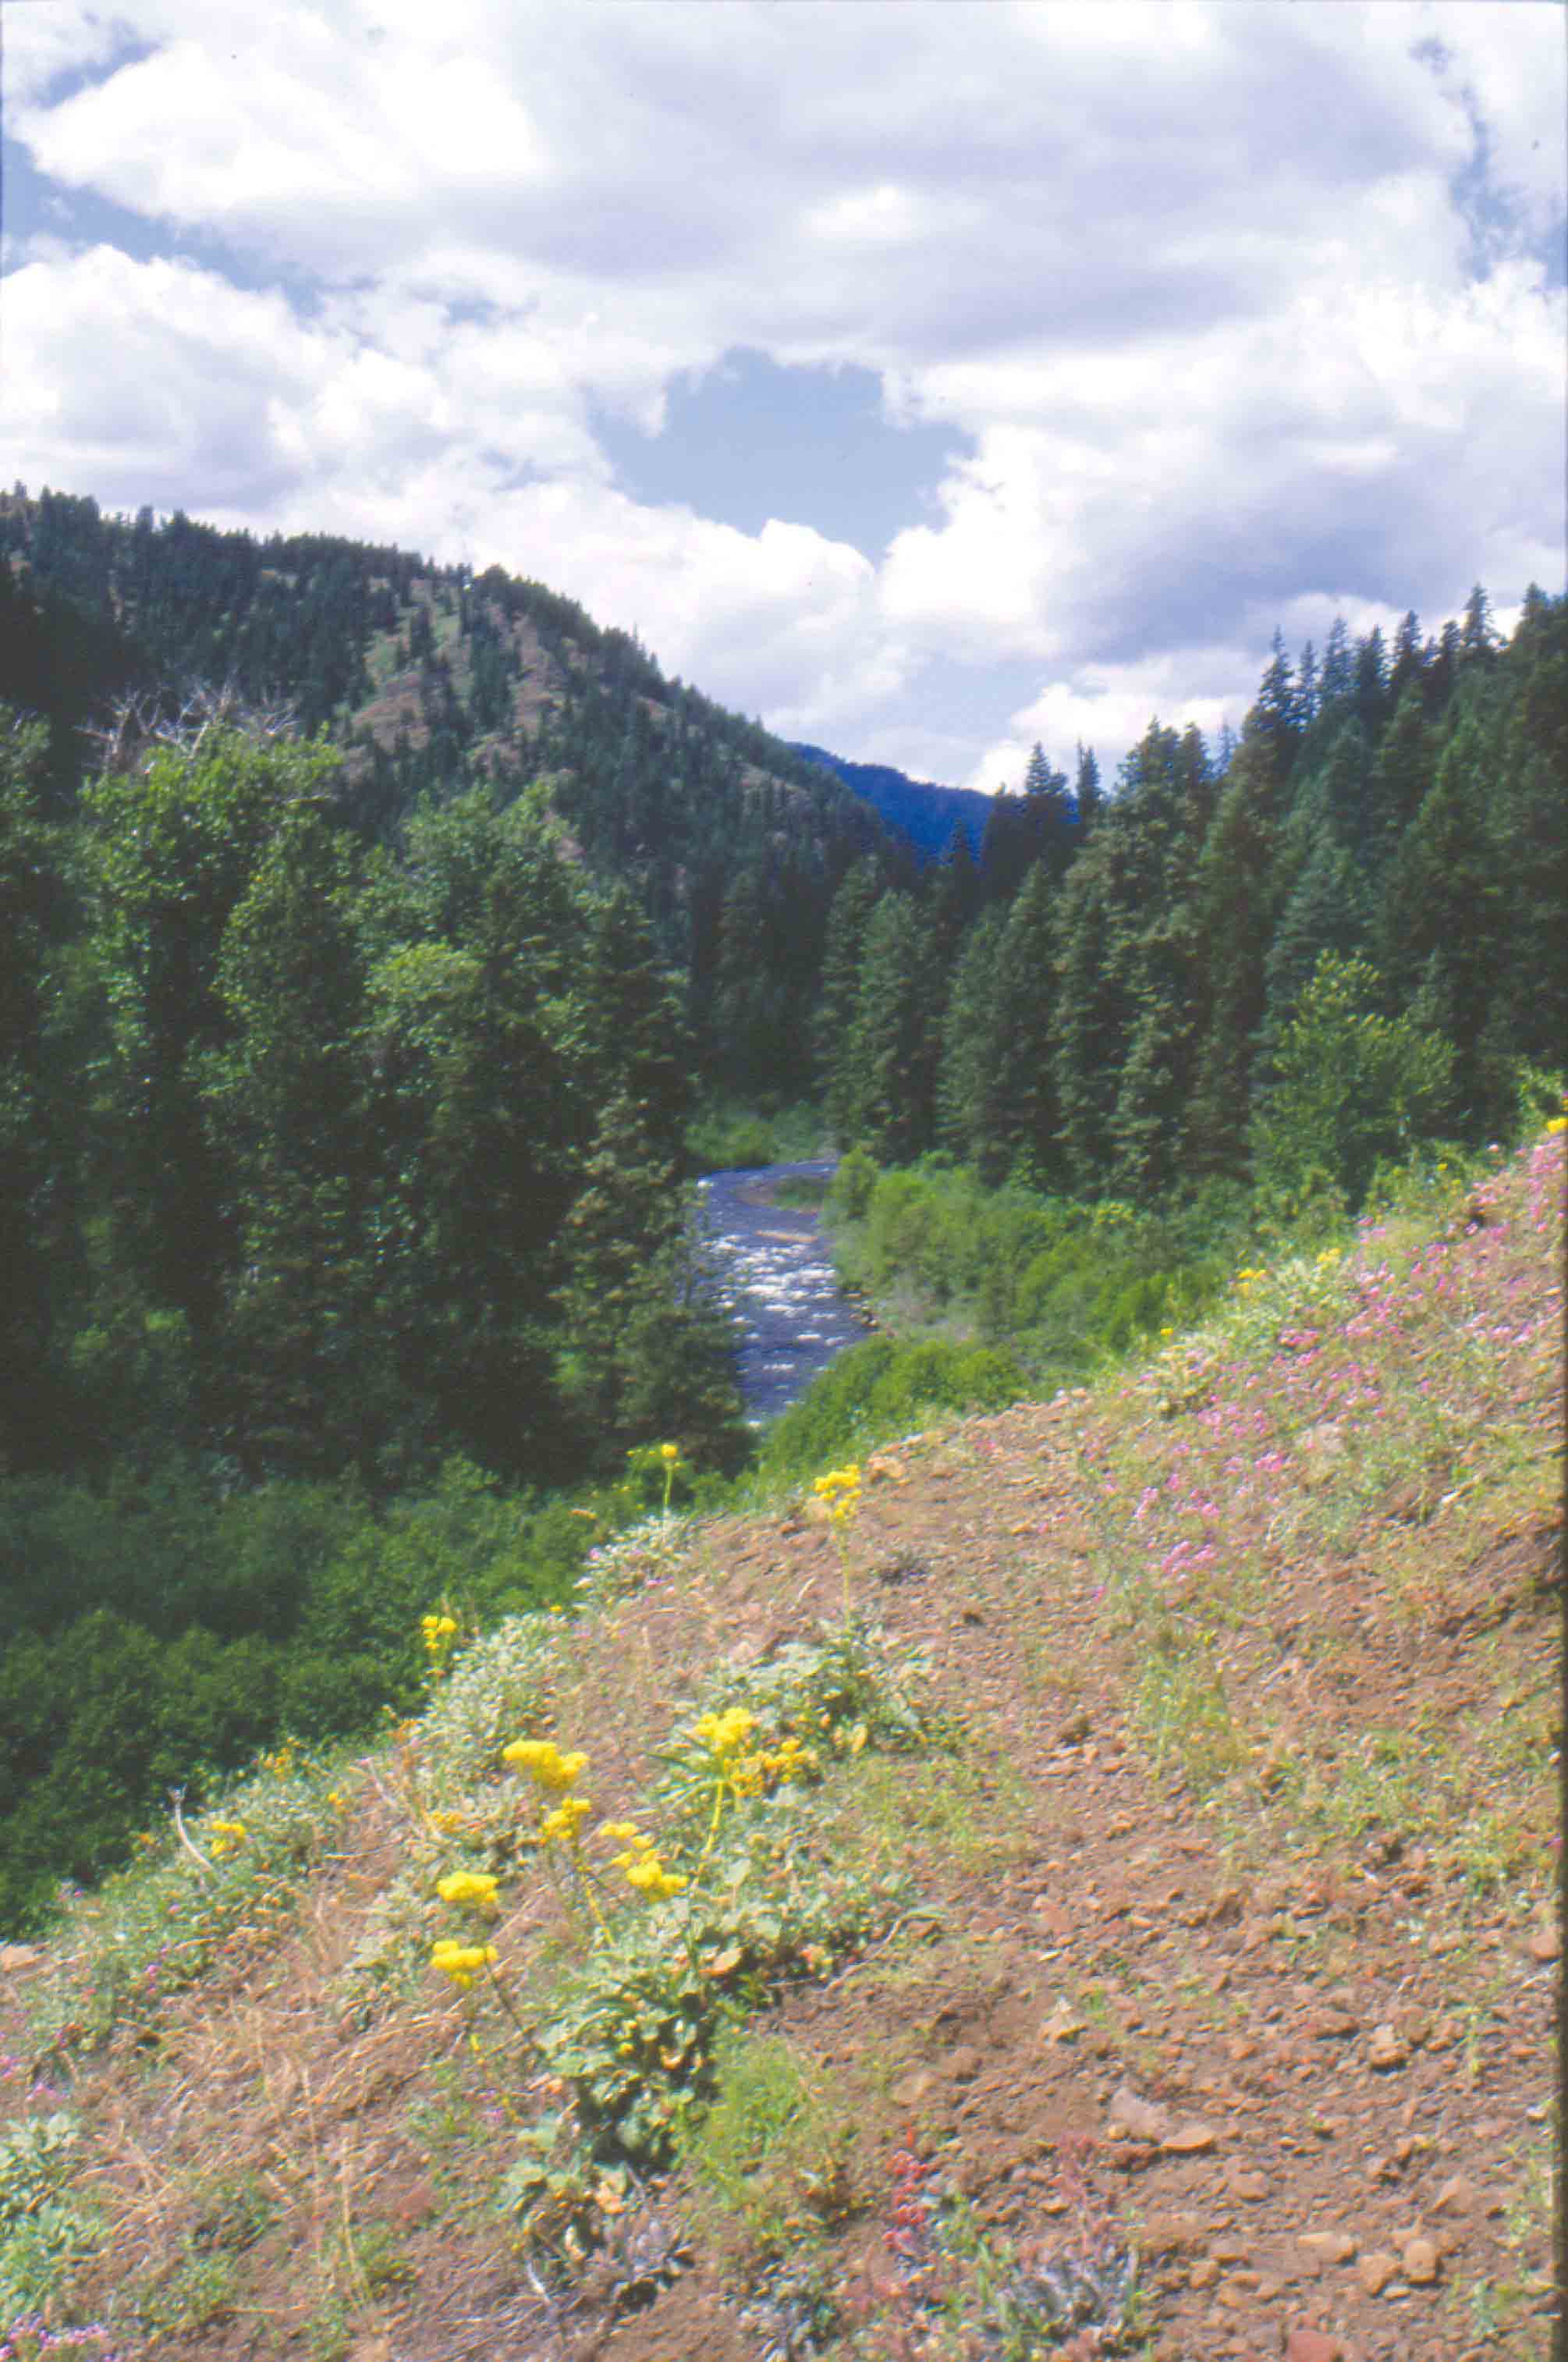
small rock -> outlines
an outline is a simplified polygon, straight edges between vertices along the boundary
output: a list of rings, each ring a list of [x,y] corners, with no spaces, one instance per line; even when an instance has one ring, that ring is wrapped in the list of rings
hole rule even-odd
[[[1108,2111],[1108,2130],[1113,2137],[1116,2127],[1136,2138],[1157,2142],[1164,2142],[1171,2130],[1169,2114],[1165,2109],[1144,2101],[1124,2082],[1113,2093]]]
[[[1324,2264],[1343,2263],[1353,2258],[1356,2251],[1356,2242],[1342,2231],[1321,2231],[1298,2235],[1298,2245],[1309,2255]]]
[[[1217,2237],[1211,2242],[1209,2253],[1214,2261],[1223,2265],[1240,2265],[1248,2262],[1249,2250],[1245,2243],[1230,2237]]]
[[[1530,1937],[1527,1948],[1533,1959],[1543,1963],[1555,1961],[1560,1956],[1560,1936],[1555,1926],[1535,1930]]]
[[[1373,2250],[1362,2257],[1356,2266],[1356,2275],[1362,2288],[1367,2294],[1375,2297],[1379,2295],[1391,2279],[1398,2276],[1400,2268],[1398,2258],[1386,2251]]]
[[[1413,2285],[1427,2285],[1437,2279],[1440,2259],[1438,2249],[1431,2240],[1421,2237],[1411,2240],[1404,2248],[1400,2257],[1400,2268],[1405,2279]]]
[[[864,1463],[862,1473],[866,1483],[891,1482],[902,1483],[906,1480],[907,1471],[905,1463],[893,1455],[884,1453],[874,1453]]]
[[[1305,2031],[1316,2039],[1337,2039],[1350,2036],[1357,2031],[1357,2021],[1348,2013],[1336,2007],[1321,2007],[1308,2014],[1303,2022]]]
[[[1309,2324],[1298,2324],[1290,2327],[1285,2341],[1284,2362],[1343,2362],[1344,2349],[1339,2337]]]
[[[1478,2194],[1475,2185],[1464,2175],[1455,2175],[1443,2183],[1431,2204],[1431,2212],[1452,2214],[1464,2214],[1474,2211]]]
[[[920,2105],[937,2089],[938,2078],[930,2070],[916,2069],[904,2076],[892,2088],[890,2096],[899,2108],[912,2108]]]
[[[1215,2291],[1216,2301],[1231,2308],[1239,2309],[1259,2288],[1261,2276],[1254,2270],[1245,2269],[1228,2275]]]
[[[1188,2284],[1193,2290],[1201,2290],[1212,2285],[1219,2276],[1219,2266],[1210,2258],[1201,2258],[1190,2267],[1188,2276]]]
[[[1243,2169],[1233,2170],[1227,2180],[1226,2187],[1229,2195],[1242,2202],[1257,2202],[1268,2198],[1271,2186],[1267,2177],[1259,2172]]]
[[[1044,2022],[1041,2030],[1043,2039],[1054,2046],[1073,2041],[1084,2031],[1085,2022],[1075,2014],[1064,1998],[1058,2002],[1050,2017]]]
[[[979,2073],[982,2062],[980,2051],[972,2046],[959,2043],[948,2054],[947,2062],[949,2073],[955,2081],[970,2081]]]
[[[1388,2071],[1400,2069],[1409,2063],[1409,2054],[1408,2047],[1397,2035],[1391,2024],[1384,2022],[1375,2028],[1368,2043],[1367,2064],[1377,2071]]]
[[[1088,1713],[1080,1709],[1069,1716],[1058,1729],[1056,1744],[1061,1747],[1071,1747],[1080,1745],[1089,1738],[1093,1726]]]
[[[1167,2152],[1179,2154],[1196,2154],[1204,2152],[1212,2147],[1218,2136],[1212,2126],[1200,2120],[1191,2120],[1178,2126],[1175,2130],[1161,2137],[1161,2147]]]
[[[42,1948],[23,1944],[7,1944],[0,1947],[0,1971],[10,1972],[32,1967],[44,1958]]]
[[[1201,2218],[1190,2213],[1170,2212],[1152,2213],[1144,2219],[1138,2233],[1138,2244],[1148,2254],[1166,2254],[1201,2245],[1205,2235],[1205,2226]]]

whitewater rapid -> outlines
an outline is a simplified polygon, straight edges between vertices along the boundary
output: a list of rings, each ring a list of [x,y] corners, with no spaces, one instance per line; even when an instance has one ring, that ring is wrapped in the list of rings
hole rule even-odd
[[[771,1203],[776,1185],[792,1178],[828,1178],[835,1162],[829,1159],[713,1174],[698,1182],[698,1220],[715,1293],[730,1314],[736,1328],[738,1376],[749,1420],[757,1425],[787,1407],[845,1348],[871,1333],[839,1284],[813,1212]]]

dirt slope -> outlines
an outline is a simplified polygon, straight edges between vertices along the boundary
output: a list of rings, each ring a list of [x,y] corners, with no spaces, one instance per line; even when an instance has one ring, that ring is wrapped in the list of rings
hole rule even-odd
[[[59,2301],[90,2354],[399,2362],[754,2362],[784,2355],[1288,2356],[1295,2362],[1431,2362],[1549,2352],[1558,1947],[1563,1134],[1530,1147],[1474,1196],[1365,1231],[1353,1253],[1242,1277],[1224,1321],[1107,1387],[903,1440],[867,1462],[853,1519],[834,1530],[800,1504],[625,1549],[585,1616],[558,1625],[543,1727],[589,1752],[603,1809],[633,1805],[678,1704],[715,1665],[742,1685],[853,1605],[962,1731],[917,1754],[851,1750],[820,1794],[832,1845],[912,1881],[891,1925],[785,1978],[750,2019],[749,2072],[787,2062],[795,2128],[740,2105],[739,2173],[711,2129],[677,2172],[611,2194],[585,2260],[554,2271],[489,2203],[522,2125],[563,2087],[521,2053],[499,2009],[412,1972],[352,2008],[343,1976],[400,1871],[428,1870],[432,1813],[416,1794],[421,1734],[358,1768],[313,1867],[227,1932],[202,1981],[126,2020],[105,2046],[40,2051],[29,2024],[69,2021],[101,1954],[8,1955],[5,2106],[74,2109],[91,2133],[81,2185],[112,2229]],[[506,1880],[493,1937],[504,1963],[557,1964],[570,1936],[543,1882]]]

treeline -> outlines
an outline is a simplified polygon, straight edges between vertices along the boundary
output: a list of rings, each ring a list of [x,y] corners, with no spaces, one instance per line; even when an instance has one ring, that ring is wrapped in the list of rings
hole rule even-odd
[[[1354,644],[1342,624],[1293,664],[1280,641],[1234,748],[1152,723],[1102,804],[1082,760],[1077,797],[1037,753],[1029,793],[997,810],[1009,831],[1014,880],[977,870],[962,846],[920,886],[894,885],[870,861],[850,869],[828,916],[818,1030],[820,1076],[837,1133],[886,1166],[939,1148],[992,1184],[1010,1176],[1060,1197],[1160,1208],[1201,1189],[1364,1192],[1376,1165],[1426,1137],[1478,1142],[1510,1125],[1568,1042],[1568,603],[1532,590],[1506,646],[1477,588],[1461,622],[1424,643],[1411,613],[1388,648],[1376,630]]]

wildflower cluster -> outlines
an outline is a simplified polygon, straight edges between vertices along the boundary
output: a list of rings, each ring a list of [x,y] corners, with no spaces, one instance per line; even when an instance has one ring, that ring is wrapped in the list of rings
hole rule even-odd
[[[465,1945],[454,1939],[442,1939],[435,1942],[432,1951],[432,1965],[465,1992],[470,1989],[477,1976],[483,1969],[493,1966],[499,1956],[495,1945]]]
[[[859,1463],[850,1463],[842,1468],[830,1470],[814,1481],[813,1492],[827,1506],[831,1521],[836,1528],[841,1527],[852,1518],[859,1503],[861,1485],[861,1473]]]
[[[757,1717],[747,1708],[735,1705],[718,1714],[704,1715],[695,1724],[695,1736],[709,1758],[715,1783],[737,1799],[767,1795],[781,1785],[804,1780],[818,1770],[818,1759],[794,1732],[786,1732],[774,1747],[751,1743],[758,1734]]]
[[[428,1679],[433,1686],[444,1678],[449,1668],[457,1639],[459,1628],[456,1619],[444,1608],[441,1612],[427,1613],[421,1619],[422,1646],[425,1656]]]
[[[610,1857],[610,1866],[622,1871],[628,1886],[647,1901],[668,1900],[685,1890],[690,1882],[685,1875],[666,1870],[653,1840],[630,1822],[604,1822],[596,1834],[598,1838],[620,1846],[621,1849]]]
[[[244,1844],[249,1833],[245,1822],[214,1818],[206,1824],[204,1833],[209,1841],[211,1859],[218,1862],[235,1852]]]

